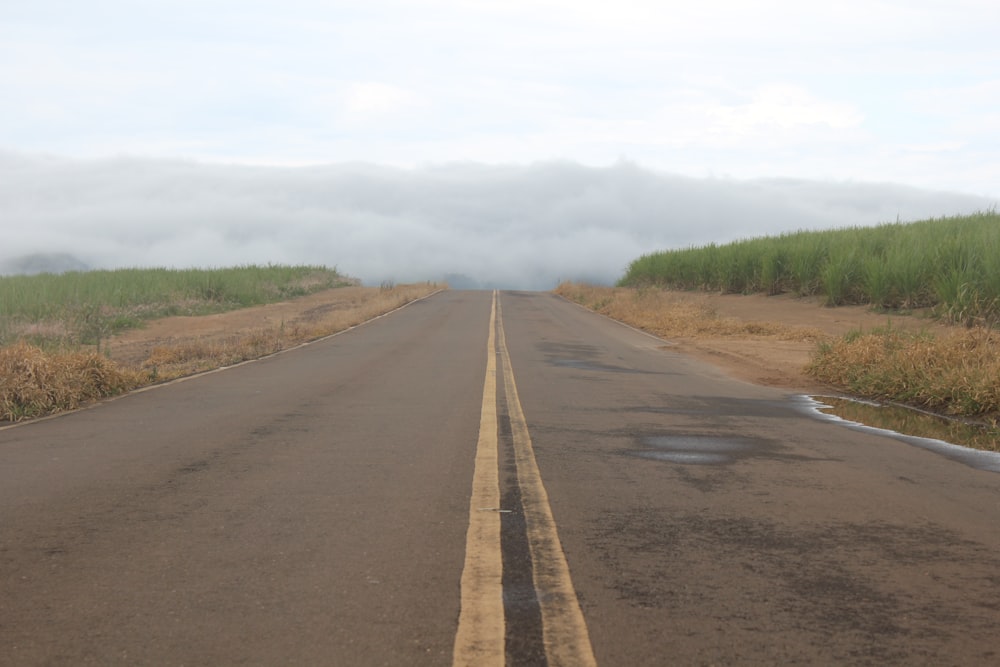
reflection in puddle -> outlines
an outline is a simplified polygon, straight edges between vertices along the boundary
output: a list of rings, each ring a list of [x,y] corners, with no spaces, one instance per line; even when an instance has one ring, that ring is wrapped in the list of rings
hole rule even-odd
[[[848,399],[822,396],[814,398],[827,407],[818,407],[821,412],[873,427],[892,431],[905,435],[939,440],[953,444],[989,451],[1000,451],[1000,430],[986,426],[943,417],[903,407]]]
[[[827,419],[841,422],[854,429],[887,435],[981,470],[1000,472],[1000,430],[948,419],[914,410],[892,406],[885,406],[869,402],[823,396],[810,397],[803,396],[810,411]]]
[[[711,453],[685,452],[643,451],[633,453],[636,457],[685,464],[701,464],[699,465],[726,463],[730,461],[730,457],[723,454]]]
[[[646,449],[630,452],[636,456],[642,458],[684,464],[705,465],[729,463],[752,454],[761,447],[761,443],[747,438],[735,437],[723,437],[700,435],[661,435],[643,437],[640,441]]]
[[[751,448],[750,442],[737,438],[725,438],[709,436],[683,435],[666,435],[664,436],[652,436],[646,437],[641,440],[644,445],[664,450],[679,451],[687,451],[699,453],[711,452],[716,453],[731,453],[745,451]]]

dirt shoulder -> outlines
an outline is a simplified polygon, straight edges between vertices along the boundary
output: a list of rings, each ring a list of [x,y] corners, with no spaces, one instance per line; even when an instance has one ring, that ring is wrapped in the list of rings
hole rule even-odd
[[[751,325],[761,323],[809,333],[798,340],[795,335],[754,334],[746,332],[722,335],[700,332],[664,336],[669,347],[718,366],[734,377],[758,384],[808,391],[823,389],[802,372],[817,346],[817,330],[821,336],[833,338],[859,328],[867,330],[891,324],[894,328],[940,331],[948,329],[927,317],[879,314],[864,306],[824,307],[818,299],[789,296],[733,295],[669,292],[672,300],[723,321]],[[322,329],[329,327],[350,314],[357,321],[359,308],[372,301],[377,288],[349,287],[328,290],[289,301],[213,315],[193,317],[171,317],[153,321],[143,328],[126,332],[111,339],[107,348],[112,359],[127,365],[136,365],[147,359],[154,348],[195,342],[208,343],[263,329],[304,327]]]
[[[818,329],[826,338],[840,337],[854,330],[868,330],[889,325],[896,329],[944,332],[949,328],[923,315],[902,315],[878,313],[865,306],[825,307],[818,298],[807,298],[784,295],[694,295],[678,292],[677,297],[700,301],[723,318],[732,318],[745,322],[771,322],[793,327]],[[818,341],[779,340],[772,337],[726,337],[696,336],[676,339],[674,348],[718,366],[735,377],[758,384],[810,391],[826,390],[803,372],[817,347]]]
[[[654,295],[634,291],[634,306],[618,289],[600,288],[580,299],[572,292],[574,285],[556,291],[567,297],[587,304],[603,304],[598,311],[663,337],[669,349],[682,352],[715,365],[734,377],[757,384],[811,392],[829,390],[803,372],[821,340],[835,338],[857,329],[868,330],[889,325],[896,329],[923,330],[940,333],[949,329],[923,314],[907,315],[878,313],[865,306],[826,307],[815,297],[740,295],[673,291],[659,291]],[[678,319],[702,322],[696,326],[678,324]],[[661,317],[650,317],[650,312],[657,309],[664,311]]]
[[[151,321],[143,328],[126,331],[107,341],[105,350],[112,359],[125,366],[138,366],[148,359],[156,348],[175,347],[195,344],[210,345],[262,331],[296,332],[292,340],[305,340],[353,326],[439,289],[431,285],[402,285],[389,290],[370,287],[341,287],[282,302],[205,316],[174,316]]]

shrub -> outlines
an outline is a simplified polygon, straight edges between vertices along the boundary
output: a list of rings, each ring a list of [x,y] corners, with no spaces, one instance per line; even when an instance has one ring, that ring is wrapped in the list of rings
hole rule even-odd
[[[23,342],[0,349],[0,420],[16,421],[39,416],[62,410],[74,409],[87,402],[122,393],[140,385],[144,379],[143,374],[118,368],[113,362],[95,353],[74,352],[50,354],[35,346]]]

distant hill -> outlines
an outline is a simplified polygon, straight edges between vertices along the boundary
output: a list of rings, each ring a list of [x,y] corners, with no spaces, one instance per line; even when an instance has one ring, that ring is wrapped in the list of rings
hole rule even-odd
[[[45,273],[63,273],[71,271],[86,271],[91,268],[73,255],[66,253],[34,253],[4,260],[0,260],[0,275],[31,275]]]

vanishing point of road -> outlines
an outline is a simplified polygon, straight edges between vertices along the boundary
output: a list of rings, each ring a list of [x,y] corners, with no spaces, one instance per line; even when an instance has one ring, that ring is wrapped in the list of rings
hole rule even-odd
[[[547,293],[445,291],[340,335],[265,359],[139,392],[71,414],[0,430],[0,665],[626,665],[867,664],[988,665],[1000,663],[1000,472],[878,433],[863,432],[817,416],[806,397],[737,381],[674,351],[664,342],[607,320]]]

